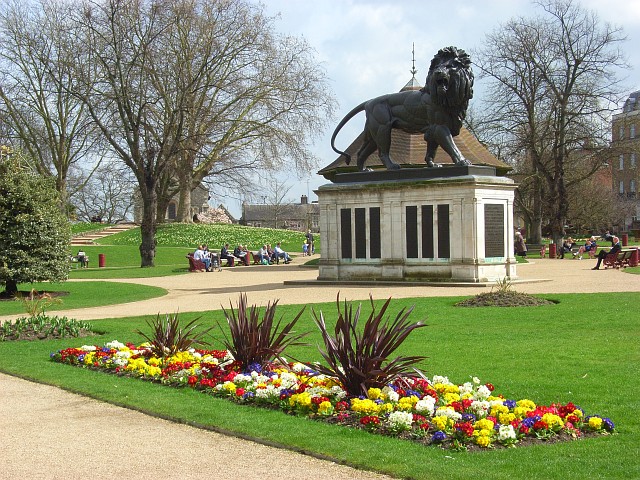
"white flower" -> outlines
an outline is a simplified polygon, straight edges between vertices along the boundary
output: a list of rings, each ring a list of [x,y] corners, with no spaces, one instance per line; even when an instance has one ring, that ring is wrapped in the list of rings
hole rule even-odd
[[[459,393],[461,396],[467,393],[472,393],[473,391],[474,386],[471,382],[467,382],[462,385],[459,386]]]
[[[486,401],[476,400],[477,401],[473,401],[469,408],[479,417],[485,417],[490,408],[490,403]]]
[[[117,351],[115,355],[116,357],[128,359],[131,356],[131,352],[129,351]]]
[[[281,385],[284,388],[290,388],[296,385],[297,385],[297,378],[295,374],[288,372],[284,372],[280,375]]]
[[[425,415],[423,414],[433,415],[435,408],[435,398],[430,396],[426,396],[417,402],[415,406],[415,410],[419,413]]]
[[[90,345],[83,345],[81,348],[81,350],[88,352],[95,351],[97,350],[96,346]]]
[[[292,368],[293,372],[298,373],[300,373],[306,370],[307,369],[306,365],[303,364],[299,362],[295,362]]]
[[[516,438],[516,434],[512,425],[500,425],[498,433],[498,440],[500,441],[511,440],[515,440]]]
[[[491,394],[490,390],[484,385],[480,385],[474,395],[475,400],[486,400]]]
[[[392,389],[391,387],[387,386],[386,386],[382,389],[382,393],[390,402],[394,403],[398,402],[399,398],[399,394]]]
[[[479,385],[480,383],[480,379],[477,377],[473,377],[472,380],[474,384]]]
[[[431,383],[434,384],[441,383],[439,384],[444,384],[446,385],[451,384],[450,380],[445,376],[434,375],[433,379]]]
[[[436,416],[445,416],[455,421],[456,422],[460,420],[461,420],[462,416],[460,413],[456,412],[453,408],[447,407],[441,407],[436,410],[435,415]]]
[[[126,348],[126,346],[122,343],[116,340],[114,340],[110,342],[105,344],[105,347],[112,349],[115,349],[120,350]]]
[[[401,430],[406,430],[410,429],[413,420],[413,416],[410,412],[398,411],[392,411],[387,419],[387,423],[392,429]]]

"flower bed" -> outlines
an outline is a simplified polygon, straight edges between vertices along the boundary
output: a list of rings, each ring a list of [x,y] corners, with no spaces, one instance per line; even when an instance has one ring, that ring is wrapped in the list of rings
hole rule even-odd
[[[192,387],[217,397],[223,397],[239,403],[259,405],[338,424],[455,449],[510,447],[531,441],[575,439],[587,434],[609,434],[614,432],[614,424],[610,419],[595,415],[587,416],[583,410],[572,403],[541,406],[528,399],[512,400],[495,393],[492,384],[483,384],[476,378],[458,386],[442,376],[433,376],[430,380],[420,377],[403,377],[382,389],[370,388],[366,397],[347,398],[347,394],[334,378],[317,374],[302,362],[288,365],[272,364],[265,367],[254,365],[245,370],[223,350],[192,350],[181,352],[164,359],[154,357],[148,344],[137,346],[113,341],[102,346],[88,346],[64,349],[50,355],[53,361],[83,367],[109,371],[117,374],[134,376],[173,386]]]

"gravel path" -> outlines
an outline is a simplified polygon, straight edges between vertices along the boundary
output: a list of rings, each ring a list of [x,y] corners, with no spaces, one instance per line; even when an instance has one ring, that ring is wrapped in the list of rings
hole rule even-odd
[[[304,455],[161,420],[140,413],[69,393],[59,389],[0,374],[0,479],[68,479],[130,477],[138,479],[187,479],[215,476],[216,480],[259,479],[383,479],[389,477],[361,471]],[[281,304],[305,304],[311,302],[335,301],[338,289],[342,299],[353,300],[392,298],[471,295],[490,290],[491,286],[440,287],[406,286],[363,287],[332,285],[283,285],[284,280],[314,281],[318,270],[302,268],[292,265],[237,267],[213,273],[193,273],[182,276],[121,280],[166,288],[169,292],[165,297],[139,302],[55,313],[82,320],[149,314],[211,310],[237,302],[238,292],[247,292],[249,304],[264,304],[278,298]],[[613,269],[592,271],[593,260],[561,260],[542,259],[518,266],[517,273],[522,282],[514,285],[515,290],[528,293],[640,292],[640,275],[630,275]]]

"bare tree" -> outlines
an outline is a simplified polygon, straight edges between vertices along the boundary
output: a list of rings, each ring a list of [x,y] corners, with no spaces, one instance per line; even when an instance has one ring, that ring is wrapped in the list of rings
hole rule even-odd
[[[122,163],[102,162],[81,188],[77,189],[76,193],[69,199],[75,208],[75,212],[78,218],[86,221],[90,221],[96,218],[111,224],[123,221],[132,216],[135,181],[131,176],[131,172]],[[85,178],[82,174],[79,178]]]
[[[288,161],[290,170],[307,171],[315,164],[315,158],[306,146],[311,138],[320,133],[333,111],[335,102],[329,90],[324,72],[318,64],[313,52],[304,39],[279,35],[273,31],[273,19],[265,16],[261,7],[242,1],[174,1],[167,4],[176,20],[164,36],[166,56],[160,58],[161,64],[152,66],[154,71],[159,72],[158,90],[162,102],[180,113],[181,131],[179,150],[174,157],[170,174],[174,181],[165,180],[161,185],[166,188],[162,196],[166,198],[179,193],[177,221],[189,221],[190,193],[207,177],[216,176],[223,185],[230,177],[241,178],[256,171],[280,168]]]
[[[591,169],[581,169],[583,176],[574,176],[571,181],[579,182],[594,174],[607,159],[604,152],[608,144],[607,126],[610,114],[621,92],[616,73],[617,68],[626,66],[619,45],[625,38],[620,28],[601,23],[595,14],[583,9],[573,0],[553,0],[534,2],[542,9],[542,15],[534,18],[519,18],[509,21],[487,36],[484,47],[474,54],[482,77],[492,80],[487,114],[495,119],[493,126],[508,136],[512,154],[527,159],[521,166],[527,169],[519,172],[530,180],[533,198],[528,204],[536,236],[540,233],[545,207],[549,207],[548,218],[554,240],[558,242],[564,233],[564,226],[568,213],[568,182],[566,173],[578,159],[574,152],[589,146],[593,151]]]
[[[67,189],[67,178],[70,168],[96,146],[97,138],[90,118],[81,102],[68,91],[77,83],[69,67],[71,57],[75,54],[70,47],[66,33],[69,27],[63,3],[56,1],[42,0],[37,5],[19,1],[7,2],[0,10],[0,72],[2,79],[0,90],[0,108],[8,125],[12,143],[17,144],[35,160],[38,173],[55,179],[56,188],[60,192],[63,210],[68,202]]]

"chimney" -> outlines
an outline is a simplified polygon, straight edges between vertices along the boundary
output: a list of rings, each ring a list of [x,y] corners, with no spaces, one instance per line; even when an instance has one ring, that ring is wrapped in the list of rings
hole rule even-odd
[[[309,204],[308,203],[308,197],[305,195],[303,195],[302,194],[300,203],[303,205]]]

